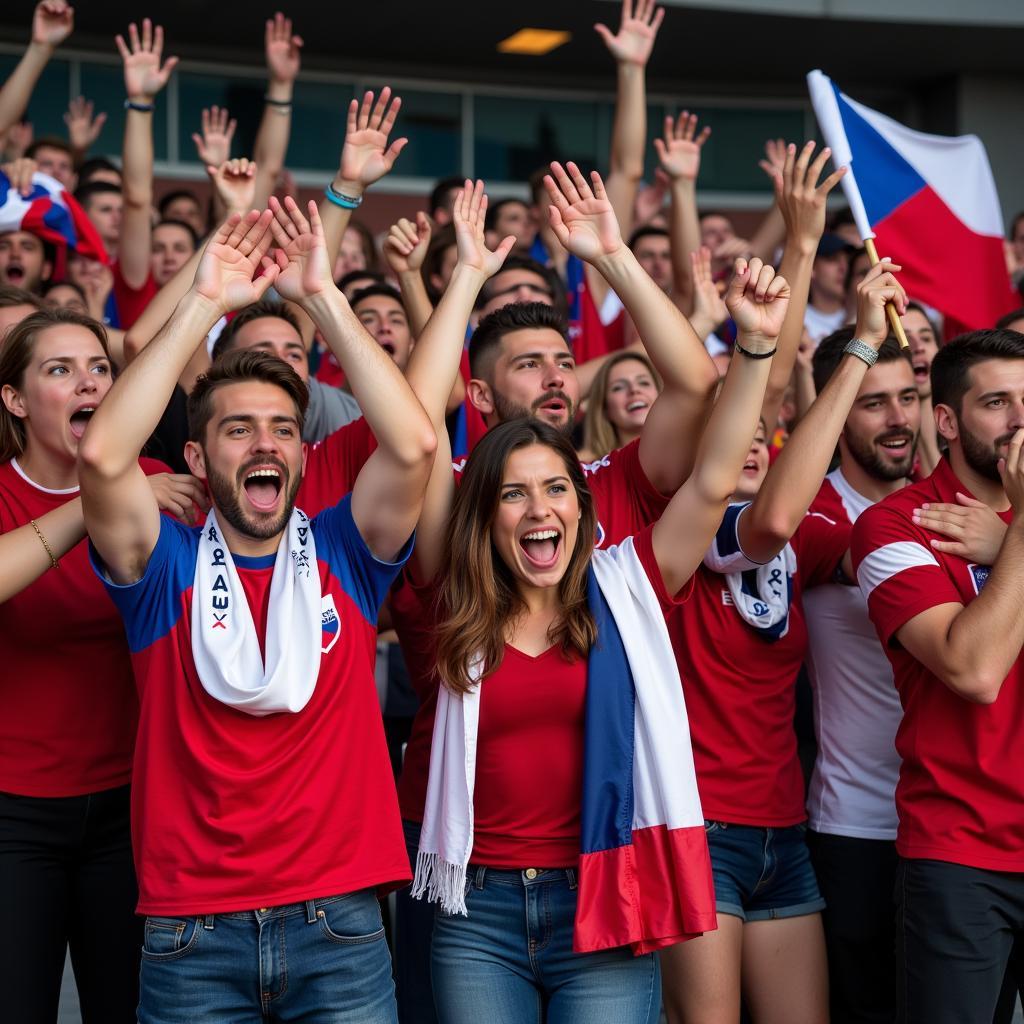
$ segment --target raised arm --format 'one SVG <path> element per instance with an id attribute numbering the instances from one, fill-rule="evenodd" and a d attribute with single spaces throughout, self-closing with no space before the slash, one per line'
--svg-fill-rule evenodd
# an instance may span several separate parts
<path id="1" fill-rule="evenodd" d="M 256 204 L 258 208 L 264 207 L 284 166 L 290 137 L 292 105 L 294 86 L 301 64 L 302 38 L 292 33 L 292 21 L 279 12 L 272 19 L 268 19 L 265 26 L 265 57 L 269 76 L 263 116 L 254 142 L 253 157 L 258 167 L 256 187 Z"/>
<path id="2" fill-rule="evenodd" d="M 712 131 L 707 125 L 697 134 L 698 117 L 683 110 L 675 121 L 670 115 L 665 117 L 663 138 L 655 137 L 654 144 L 662 170 L 670 181 L 671 198 L 670 227 L 671 253 L 676 303 L 687 313 L 693 308 L 694 284 L 691 273 L 691 254 L 699 251 L 701 239 L 696 197 L 696 183 L 699 173 L 702 148 Z"/>
<path id="3" fill-rule="evenodd" d="M 70 101 L 68 110 L 63 118 L 68 131 L 68 137 L 76 167 L 84 162 L 92 145 L 96 142 L 107 119 L 107 115 L 104 111 L 94 115 L 94 103 L 80 96 Z"/>
<path id="4" fill-rule="evenodd" d="M 640 462 L 651 484 L 664 493 L 673 493 L 690 474 L 701 430 L 719 377 L 699 337 L 671 299 L 656 285 L 624 243 L 600 176 L 594 171 L 589 184 L 574 163 L 564 169 L 556 162 L 545 182 L 551 202 L 550 213 L 552 227 L 563 247 L 596 268 L 620 297 L 665 385 L 649 413 L 640 441 Z"/>
<path id="5" fill-rule="evenodd" d="M 73 28 L 74 10 L 63 0 L 43 0 L 36 5 L 33 17 L 31 39 L 26 51 L 12 73 L 0 88 L 0 137 L 23 117 L 39 78 L 57 46 L 69 36 Z"/>
<path id="6" fill-rule="evenodd" d="M 957 694 L 973 702 L 989 704 L 996 700 L 1009 673 L 1024 647 L 1024 617 L 1019 613 L 1024 600 L 1024 430 L 1018 430 L 1010 442 L 1006 457 L 999 462 L 999 471 L 1013 511 L 1013 516 L 990 574 L 978 596 L 966 606 L 956 603 L 937 605 L 913 617 L 895 633 L 895 639 L 915 658 L 923 664 Z"/>
<path id="7" fill-rule="evenodd" d="M 235 214 L 218 230 L 204 252 L 194 282 L 156 338 L 136 358 L 114 384 L 92 418 L 79 447 L 79 476 L 87 530 L 113 582 L 130 584 L 142 577 L 159 535 L 159 506 L 138 463 L 139 453 L 155 427 L 184 368 L 219 316 L 259 300 L 277 277 L 277 267 L 264 260 L 269 249 L 271 213 L 250 212 L 244 219 Z M 263 276 L 252 280 L 263 264 Z"/>
<path id="8" fill-rule="evenodd" d="M 237 126 L 236 120 L 230 117 L 227 109 L 215 105 L 211 108 L 203 108 L 201 115 L 201 133 L 193 133 L 192 140 L 196 147 L 197 157 L 209 173 L 229 160 L 231 143 Z M 232 211 L 225 209 L 219 190 L 214 190 L 214 220 L 218 223 L 223 221 Z M 251 203 L 246 209 L 253 208 L 256 203 Z"/>
<path id="9" fill-rule="evenodd" d="M 459 257 L 448 285 L 412 352 L 406 372 L 408 383 L 430 418 L 437 435 L 438 449 L 417 531 L 418 541 L 414 557 L 414 568 L 420 580 L 429 581 L 440 571 L 444 537 L 450 514 L 454 490 L 450 447 L 445 422 L 445 410 L 454 380 L 458 378 L 466 327 L 483 284 L 499 270 L 515 242 L 514 236 L 507 236 L 494 252 L 488 250 L 483 236 L 487 202 L 482 180 L 474 184 L 467 181 L 454 202 L 452 211 Z"/>
<path id="10" fill-rule="evenodd" d="M 404 217 L 392 225 L 383 245 L 384 254 L 388 264 L 398 280 L 403 303 L 408 316 L 414 339 L 419 339 L 433 309 L 422 275 L 422 268 L 431 237 L 430 219 L 421 211 L 416 214 L 415 224 Z"/>
<path id="11" fill-rule="evenodd" d="M 792 296 L 779 340 L 779 351 L 775 359 L 762 414 L 768 429 L 774 428 L 786 389 L 790 381 L 804 329 L 804 317 L 808 300 L 811 272 L 818 244 L 824 231 L 827 197 L 845 174 L 845 168 L 840 168 L 817 184 L 831 152 L 826 146 L 812 162 L 815 146 L 814 142 L 808 142 L 797 156 L 795 144 L 788 144 L 782 167 L 762 165 L 771 172 L 778 207 L 786 224 L 786 240 L 779 273 L 790 283 Z"/>
<path id="12" fill-rule="evenodd" d="M 125 130 L 123 148 L 123 213 L 118 255 L 120 274 L 132 289 L 141 289 L 149 277 L 152 245 L 153 151 L 153 110 L 155 98 L 164 87 L 178 61 L 176 56 L 162 61 L 163 29 L 146 18 L 143 22 L 141 37 L 135 22 L 129 25 L 129 43 L 119 34 L 116 43 L 124 64 L 124 80 L 129 107 L 125 112 Z"/>
<path id="13" fill-rule="evenodd" d="M 771 363 L 789 296 L 789 286 L 771 267 L 755 259 L 748 264 L 740 258 L 725 301 L 737 326 L 737 347 L 719 396 L 702 437 L 693 473 L 674 496 L 652 532 L 653 550 L 669 594 L 677 593 L 696 570 L 712 540 L 737 483 L 757 425 Z"/>
<path id="14" fill-rule="evenodd" d="M 619 30 L 615 35 L 604 24 L 596 24 L 595 28 L 617 64 L 617 88 L 609 167 L 606 183 L 607 194 L 624 233 L 628 235 L 632 226 L 633 204 L 644 169 L 644 152 L 647 141 L 645 72 L 665 10 L 655 6 L 655 0 L 637 0 L 634 12 L 632 0 L 623 0 Z"/>
<path id="15" fill-rule="evenodd" d="M 275 286 L 282 297 L 299 305 L 313 321 L 345 373 L 346 379 L 378 444 L 356 479 L 352 497 L 353 519 L 371 551 L 379 558 L 392 560 L 411 535 L 419 517 L 436 445 L 436 435 L 427 414 L 394 364 L 364 328 L 333 281 L 320 217 L 315 202 L 308 203 L 308 220 L 291 197 L 286 197 L 284 207 L 272 196 L 273 228 L 277 244 L 276 259 L 281 271 Z"/>
<path id="16" fill-rule="evenodd" d="M 867 362 L 854 355 L 846 353 L 828 382 L 790 436 L 777 460 L 770 468 L 756 497 L 738 521 L 738 533 L 743 552 L 753 561 L 766 562 L 778 554 L 793 535 L 819 490 L 835 450 L 835 446 L 868 368 Z M 858 316 L 855 336 L 877 351 L 889 333 L 884 304 L 892 301 L 900 311 L 905 308 L 906 294 L 893 275 L 901 267 L 883 261 L 872 269 L 858 287 Z"/>

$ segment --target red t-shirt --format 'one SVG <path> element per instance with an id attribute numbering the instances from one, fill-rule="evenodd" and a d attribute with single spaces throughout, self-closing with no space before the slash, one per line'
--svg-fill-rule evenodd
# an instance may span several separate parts
<path id="1" fill-rule="evenodd" d="M 758 827 L 786 827 L 805 820 L 804 786 L 793 725 L 796 678 L 806 651 L 807 634 L 800 598 L 803 589 L 830 580 L 849 545 L 849 529 L 815 513 L 806 515 L 790 542 L 796 556 L 797 572 L 793 575 L 788 632 L 778 640 L 768 641 L 742 619 L 734 606 L 725 577 L 701 564 L 694 576 L 694 596 L 666 618 L 685 694 L 698 787 L 706 818 Z M 743 559 L 735 532 L 736 516 L 727 515 L 717 539 L 720 551 L 731 550 Z M 755 563 L 743 560 L 734 571 L 746 570 Z"/>
<path id="2" fill-rule="evenodd" d="M 345 495 L 352 491 L 357 477 L 363 466 L 376 447 L 377 442 L 365 419 L 361 417 L 343 426 L 309 449 L 305 471 L 296 498 L 296 506 L 311 517 L 326 508 L 332 507 Z"/>
<path id="3" fill-rule="evenodd" d="M 399 783 L 399 797 L 403 818 L 421 821 L 425 802 L 433 722 L 436 707 L 437 679 L 433 672 L 433 657 L 430 634 L 433 617 L 424 611 L 430 604 L 423 591 L 412 587 L 407 574 L 403 574 L 400 583 L 392 590 L 390 602 L 393 622 L 398 633 L 411 682 L 420 702 L 411 730 Z M 618 544 L 627 537 L 638 534 L 660 517 L 669 500 L 652 486 L 643 471 L 638 454 L 639 441 L 635 441 L 584 467 L 599 517 L 597 547 Z M 467 461 L 463 458 L 455 463 L 457 480 Z"/>
<path id="4" fill-rule="evenodd" d="M 192 590 L 201 528 L 188 528 L 166 518 L 143 578 L 128 587 L 105 584 L 124 619 L 138 683 L 140 710 L 132 792 L 132 832 L 140 894 L 138 913 L 176 916 L 234 911 L 285 904 L 378 886 L 393 887 L 411 878 L 373 676 L 378 607 L 401 564 L 382 563 L 373 556 L 356 530 L 348 498 L 311 520 L 324 604 L 320 671 L 313 694 L 302 712 L 252 716 L 211 698 L 198 678 L 192 652 Z M 264 636 L 275 555 L 264 558 L 234 557 L 259 636 Z"/>
<path id="5" fill-rule="evenodd" d="M 853 531 L 852 554 L 861 590 L 867 599 L 869 613 L 890 661 L 904 712 L 895 740 L 901 760 L 896 799 L 899 820 L 897 848 L 902 857 L 936 859 L 989 870 L 1024 872 L 1024 680 L 1019 656 L 994 703 L 985 706 L 960 697 L 898 644 L 896 634 L 903 625 L 929 608 L 948 603 L 970 604 L 985 584 L 990 569 L 930 548 L 931 539 L 948 539 L 913 524 L 911 511 L 925 502 L 956 503 L 956 491 L 969 494 L 944 457 L 929 478 L 895 493 L 862 513 Z M 1008 523 L 1010 511 L 1001 516 Z"/>
<path id="6" fill-rule="evenodd" d="M 120 328 L 126 331 L 132 327 L 159 290 L 151 272 L 141 288 L 133 288 L 123 278 L 119 264 L 115 262 L 111 267 L 113 274 L 113 292 Z"/>
<path id="7" fill-rule="evenodd" d="M 35 797 L 70 797 L 125 785 L 130 779 L 138 706 L 123 624 L 119 614 L 90 568 L 84 540 L 59 559 L 61 567 L 47 571 L 28 587 L 0 606 L 0 791 Z M 78 496 L 78 488 L 60 491 L 47 490 L 30 481 L 13 460 L 0 466 L 0 533 L 6 533 L 48 513 Z M 168 471 L 167 467 L 153 459 L 139 460 L 147 475 Z M 34 536 L 25 543 L 39 543 Z"/>
<path id="8" fill-rule="evenodd" d="M 556 647 L 535 658 L 506 645 L 502 665 L 481 684 L 474 803 L 474 846 L 470 861 L 494 867 L 571 867 L 579 863 L 587 664 L 583 659 L 567 660 Z M 413 675 L 421 701 L 400 782 L 400 800 L 403 818 L 422 820 L 429 767 L 430 745 L 439 681 L 436 671 L 436 587 L 411 585 L 406 576 L 392 594 L 392 614 L 400 628 L 407 664 L 420 667 Z M 635 548 L 665 614 L 689 597 L 690 583 L 675 597 L 668 595 L 654 556 L 651 537 L 653 526 L 647 526 L 634 537 Z"/>

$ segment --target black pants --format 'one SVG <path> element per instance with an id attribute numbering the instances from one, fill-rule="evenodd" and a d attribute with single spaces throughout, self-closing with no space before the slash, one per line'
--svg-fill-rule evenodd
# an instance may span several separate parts
<path id="1" fill-rule="evenodd" d="M 1008 967 L 1015 941 L 1024 940 L 1024 874 L 984 870 L 950 863 L 927 860 L 901 860 L 897 876 L 897 954 L 903 977 L 898 991 L 900 1024 L 957 1024 L 993 1020 L 1004 985 L 1013 979 Z"/>
<path id="2" fill-rule="evenodd" d="M 69 944 L 84 1024 L 135 1024 L 143 922 L 135 916 L 137 892 L 129 835 L 129 787 L 123 787 L 75 798 L 37 798 L 0 793 L 0 1016 L 6 1024 L 52 1024 L 56 1019 L 66 950 Z"/>
<path id="3" fill-rule="evenodd" d="M 893 897 L 898 861 L 894 842 L 846 837 L 808 831 L 807 841 L 821 892 L 827 904 L 823 917 L 829 965 L 830 1017 L 833 1024 L 892 1024 L 896 1016 L 897 968 L 895 953 L 895 909 Z"/>

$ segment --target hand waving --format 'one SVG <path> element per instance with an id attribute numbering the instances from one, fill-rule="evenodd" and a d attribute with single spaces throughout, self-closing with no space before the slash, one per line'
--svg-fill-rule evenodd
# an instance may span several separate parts
<path id="1" fill-rule="evenodd" d="M 275 259 L 280 272 L 275 283 L 276 290 L 284 298 L 301 304 L 305 301 L 335 288 L 328 259 L 322 224 L 316 203 L 311 201 L 308 205 L 308 220 L 292 197 L 286 195 L 283 206 L 274 196 L 269 201 L 273 217 L 271 228 L 276 246 Z"/>
<path id="2" fill-rule="evenodd" d="M 223 162 L 218 168 L 208 164 L 206 170 L 219 197 L 228 213 L 242 213 L 252 207 L 254 201 L 256 164 L 248 159 L 242 158 Z"/>
<path id="3" fill-rule="evenodd" d="M 272 19 L 267 19 L 265 34 L 265 49 L 266 63 L 272 79 L 277 82 L 293 82 L 299 73 L 300 67 L 301 49 L 304 44 L 300 36 L 292 34 L 292 21 L 278 11 Z"/>
<path id="4" fill-rule="evenodd" d="M 455 198 L 452 211 L 455 230 L 458 255 L 458 265 L 476 270 L 488 278 L 494 275 L 500 269 L 516 241 L 515 236 L 510 235 L 504 238 L 494 251 L 489 250 L 485 243 L 484 223 L 488 202 L 483 181 L 479 180 L 474 184 L 468 180 Z"/>
<path id="5" fill-rule="evenodd" d="M 70 102 L 68 111 L 64 114 L 63 118 L 68 130 L 71 147 L 78 152 L 85 153 L 96 141 L 107 119 L 107 113 L 101 112 L 93 117 L 94 103 L 80 96 Z"/>
<path id="6" fill-rule="evenodd" d="M 699 322 L 701 327 L 708 327 L 703 333 L 698 332 L 702 339 L 729 318 L 729 312 L 713 278 L 711 250 L 703 245 L 698 251 L 690 253 L 691 269 L 694 285 L 694 313 L 690 318 L 693 323 Z"/>
<path id="7" fill-rule="evenodd" d="M 619 252 L 624 246 L 618 222 L 606 193 L 601 176 L 595 171 L 591 173 L 591 183 L 587 182 L 575 163 L 568 162 L 564 170 L 561 164 L 553 161 L 551 168 L 553 173 L 544 177 L 545 187 L 552 204 L 549 208 L 550 223 L 559 241 L 569 252 L 590 263 Z"/>
<path id="8" fill-rule="evenodd" d="M 205 165 L 219 166 L 230 159 L 230 147 L 237 124 L 236 119 L 229 119 L 228 110 L 215 105 L 210 108 L 203 108 L 201 116 L 201 134 L 193 133 L 192 139 L 196 147 L 198 159 Z"/>
<path id="9" fill-rule="evenodd" d="M 614 36 L 606 25 L 598 23 L 594 27 L 617 62 L 645 66 L 650 56 L 656 37 L 664 16 L 664 8 L 655 8 L 654 0 L 637 0 L 635 12 L 631 0 L 623 0 L 619 31 Z"/>
<path id="10" fill-rule="evenodd" d="M 351 102 L 348 112 L 346 135 L 341 157 L 339 175 L 343 181 L 356 183 L 365 188 L 374 183 L 390 171 L 396 159 L 409 140 L 403 137 L 388 145 L 388 139 L 401 105 L 401 98 L 396 96 L 391 100 L 391 87 L 383 87 L 375 106 L 373 91 L 366 91 L 361 104 L 355 98 Z"/>
<path id="11" fill-rule="evenodd" d="M 781 169 L 778 164 L 778 139 L 774 154 L 760 164 L 772 178 L 777 202 L 786 224 L 787 239 L 804 246 L 809 250 L 815 249 L 824 231 L 827 199 L 829 194 L 847 172 L 842 166 L 817 185 L 818 180 L 831 153 L 829 148 L 825 147 L 811 163 L 815 145 L 813 141 L 806 143 L 798 157 L 794 144 L 787 145 Z"/>
<path id="12" fill-rule="evenodd" d="M 416 214 L 415 224 L 403 217 L 391 227 L 383 245 L 384 254 L 393 272 L 399 274 L 419 271 L 422 267 L 431 237 L 431 228 L 429 218 L 421 211 Z"/>
<path id="13" fill-rule="evenodd" d="M 245 215 L 233 214 L 218 229 L 207 246 L 200 261 L 193 286 L 194 292 L 211 303 L 223 313 L 228 313 L 260 300 L 279 275 L 279 266 L 267 257 L 272 240 L 270 226 L 275 214 L 268 210 L 261 213 L 253 209 Z M 263 275 L 253 280 L 262 267 Z"/>
<path id="14" fill-rule="evenodd" d="M 662 168 L 669 177 L 674 180 L 679 178 L 695 181 L 699 172 L 701 151 L 711 132 L 710 127 L 705 126 L 698 135 L 696 131 L 698 120 L 697 116 L 684 110 L 674 122 L 671 116 L 666 116 L 664 123 L 664 139 L 654 137 L 654 144 Z"/>
<path id="15" fill-rule="evenodd" d="M 737 327 L 743 347 L 751 351 L 774 350 L 782 326 L 790 296 L 790 287 L 783 277 L 777 276 L 773 268 L 756 257 L 748 261 L 741 258 L 735 261 L 735 272 L 725 296 L 726 305 Z"/>
<path id="16" fill-rule="evenodd" d="M 56 47 L 70 35 L 73 29 L 74 9 L 67 4 L 65 0 L 42 0 L 36 7 L 33 15 L 31 40 L 35 44 L 51 47 Z"/>
<path id="17" fill-rule="evenodd" d="M 171 73 L 178 62 L 178 57 L 169 57 L 162 64 L 163 30 L 158 24 L 155 28 L 149 18 L 144 18 L 141 39 L 135 22 L 129 25 L 130 48 L 120 34 L 115 39 L 124 64 L 124 74 L 126 91 L 129 100 L 134 102 L 149 103 L 166 85 Z"/>

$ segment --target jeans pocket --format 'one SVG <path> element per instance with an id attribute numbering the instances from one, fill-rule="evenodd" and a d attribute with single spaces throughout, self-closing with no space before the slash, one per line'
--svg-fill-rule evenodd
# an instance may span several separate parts
<path id="1" fill-rule="evenodd" d="M 200 918 L 147 917 L 144 929 L 144 941 L 141 955 L 148 960 L 163 962 L 180 959 L 188 955 L 196 947 L 202 928 Z"/>
<path id="2" fill-rule="evenodd" d="M 354 893 L 347 896 L 318 904 L 317 917 L 322 933 L 328 941 L 342 945 L 352 945 L 367 944 L 382 940 L 385 935 L 378 902 L 371 893 Z"/>
<path id="3" fill-rule="evenodd" d="M 724 828 L 723 823 L 705 819 L 704 824 L 706 835 L 710 835 Z"/>

